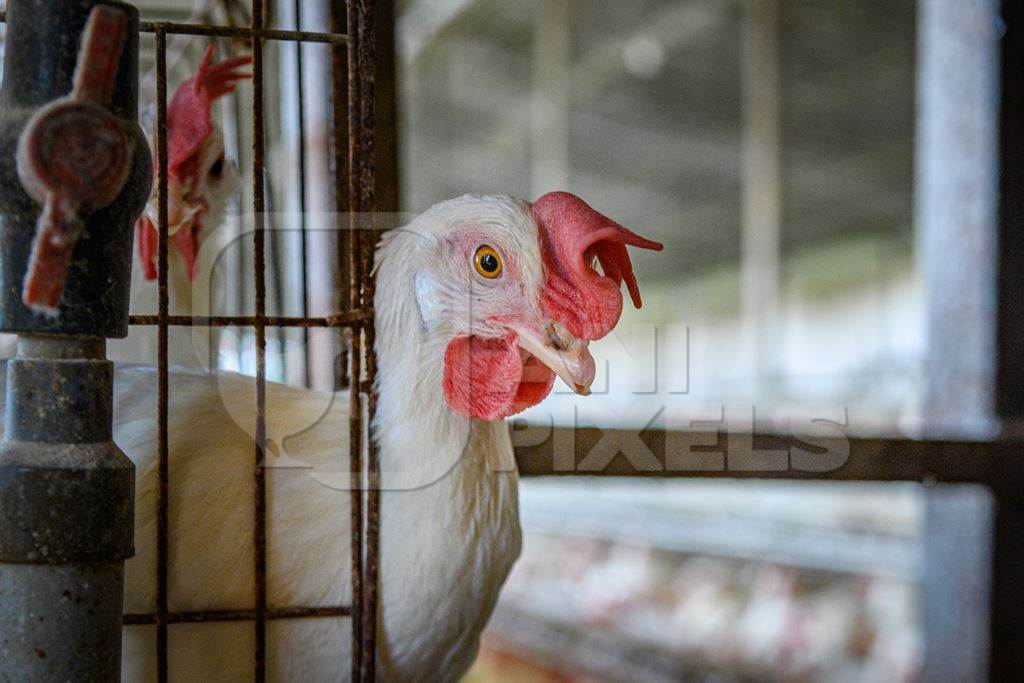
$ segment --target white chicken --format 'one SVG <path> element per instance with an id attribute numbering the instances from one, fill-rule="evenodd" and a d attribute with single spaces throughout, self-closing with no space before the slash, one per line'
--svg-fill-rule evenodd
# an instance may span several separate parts
<path id="1" fill-rule="evenodd" d="M 253 61 L 251 56 L 237 56 L 213 64 L 213 47 L 211 43 L 192 75 L 180 84 L 171 97 L 167 111 L 168 163 L 168 230 L 174 255 L 168 262 L 170 314 L 187 315 L 193 313 L 193 300 L 200 246 L 209 235 L 223 223 L 230 200 L 238 192 L 240 177 L 237 167 L 226 155 L 222 128 L 213 114 L 213 102 L 234 90 L 239 81 L 249 78 L 250 74 L 237 70 Z M 158 185 L 155 181 L 145 211 L 136 223 L 136 237 L 139 259 L 132 271 L 131 308 L 135 313 L 156 314 L 158 309 L 157 266 Z M 156 363 L 156 327 L 136 326 L 131 329 L 128 338 L 115 340 L 109 344 L 108 357 L 116 361 Z M 201 365 L 188 328 L 171 328 L 170 364 L 196 368 Z M 155 102 L 150 96 L 141 115 L 150 144 L 156 178 L 160 172 L 154 134 L 156 114 Z M 14 357 L 16 335 L 0 333 L 0 358 Z M 188 58 L 183 54 L 176 63 L 179 70 L 185 67 Z M 222 241 L 230 241 L 230 236 L 222 235 Z"/>
<path id="2" fill-rule="evenodd" d="M 658 250 L 662 247 L 623 228 L 568 193 L 550 193 L 532 204 L 506 196 L 466 196 L 436 205 L 403 228 L 387 233 L 377 250 L 376 311 L 379 403 L 373 428 L 382 467 L 378 668 L 380 680 L 457 680 L 474 660 L 481 632 L 520 547 L 516 472 L 505 418 L 543 400 L 557 376 L 585 394 L 596 373 L 587 343 L 610 332 L 622 307 L 621 282 L 625 281 L 637 306 L 640 298 L 625 245 Z M 253 378 L 173 371 L 170 378 L 169 609 L 173 611 L 252 608 L 254 598 L 252 405 L 255 390 Z M 268 394 L 268 606 L 350 604 L 347 400 L 270 383 Z M 114 439 L 137 465 L 136 555 L 126 566 L 125 610 L 152 613 L 156 594 L 156 372 L 151 368 L 118 366 L 115 384 Z M 268 672 L 272 680 L 331 681 L 348 678 L 352 636 L 347 618 L 310 618 L 268 622 Z M 168 631 L 171 680 L 247 680 L 253 668 L 252 623 L 173 624 Z M 149 625 L 125 628 L 124 680 L 151 680 L 155 675 L 155 629 Z M 302 461 L 313 467 L 274 467 Z"/>
<path id="3" fill-rule="evenodd" d="M 240 177 L 236 166 L 226 155 L 222 128 L 213 114 L 213 103 L 235 89 L 237 83 L 251 75 L 238 70 L 253 61 L 250 55 L 234 57 L 214 63 L 212 43 L 206 50 L 194 74 L 180 85 L 172 95 L 167 109 L 168 193 L 167 215 L 171 257 L 168 261 L 169 313 L 177 315 L 193 314 L 193 288 L 199 267 L 200 247 L 207 237 L 223 223 L 230 200 L 238 191 Z M 158 183 L 154 182 L 150 199 L 136 225 L 136 240 L 139 259 L 132 271 L 131 310 L 142 314 L 154 314 L 158 312 L 157 253 L 159 216 Z M 108 354 L 113 360 L 156 363 L 157 329 L 151 326 L 132 327 L 127 339 L 111 341 Z M 169 333 L 169 362 L 174 366 L 201 367 L 189 328 L 170 328 Z M 154 135 L 149 131 L 155 179 L 160 172 Z M 141 117 L 155 127 L 154 109 Z"/>
<path id="4" fill-rule="evenodd" d="M 382 467 L 378 668 L 380 680 L 455 680 L 472 664 L 483 628 L 520 547 L 516 469 L 504 418 L 543 400 L 557 375 L 578 392 L 587 393 L 596 371 L 587 343 L 610 332 L 619 318 L 624 280 L 636 305 L 641 303 L 625 245 L 658 250 L 662 245 L 638 237 L 567 193 L 550 193 L 532 204 L 506 196 L 467 196 L 438 204 L 405 227 L 386 234 L 377 251 L 376 311 L 379 403 L 373 430 Z M 255 382 L 248 376 L 172 370 L 168 412 L 170 453 L 168 607 L 171 612 L 252 609 L 255 594 L 253 497 Z M 267 387 L 267 607 L 351 605 L 348 398 L 270 383 Z M 175 313 L 190 314 L 197 257 L 207 229 L 217 226 L 238 179 L 211 113 L 211 103 L 234 87 L 246 56 L 213 64 L 208 50 L 195 76 L 177 89 L 168 107 L 168 221 L 172 244 L 168 273 Z M 125 611 L 150 614 L 156 610 L 157 374 L 153 367 L 117 365 L 115 383 L 114 440 L 137 465 L 135 557 L 126 563 Z M 267 673 L 270 680 L 334 681 L 349 677 L 352 631 L 347 617 L 268 621 Z M 169 629 L 170 680 L 249 680 L 253 668 L 254 630 L 251 622 L 172 624 Z M 136 228 L 142 267 L 134 269 L 132 311 L 156 313 L 155 271 L 157 208 L 155 195 Z M 156 679 L 156 634 L 152 625 L 125 628 L 123 677 L 127 682 Z M 114 359 L 154 360 L 155 328 L 109 344 Z M 188 331 L 175 330 L 170 343 L 172 364 L 197 365 Z"/>

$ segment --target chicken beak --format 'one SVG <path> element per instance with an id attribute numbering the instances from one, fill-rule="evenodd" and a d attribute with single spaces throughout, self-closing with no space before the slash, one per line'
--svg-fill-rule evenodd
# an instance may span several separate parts
<path id="1" fill-rule="evenodd" d="M 545 334 L 526 328 L 516 329 L 519 347 L 539 360 L 559 377 L 578 394 L 586 396 L 590 394 L 590 387 L 594 380 L 596 373 L 595 361 L 588 348 L 588 341 L 573 337 L 556 323 L 548 324 Z"/>
<path id="2" fill-rule="evenodd" d="M 208 207 L 204 200 L 195 201 L 188 198 L 189 188 L 187 184 L 183 186 L 173 179 L 167 183 L 167 233 L 171 243 L 176 245 L 184 260 L 190 281 L 194 280 L 196 273 L 196 264 L 199 246 L 197 241 L 196 230 L 201 213 Z M 159 222 L 159 200 L 158 189 L 155 188 L 146 207 L 144 216 L 153 230 L 158 230 Z M 155 252 L 155 246 L 151 246 L 151 251 Z M 156 279 L 153 274 L 149 279 Z"/>
<path id="3" fill-rule="evenodd" d="M 187 188 L 183 189 L 178 183 L 173 181 L 168 181 L 167 188 L 168 193 L 167 202 L 168 235 L 173 236 L 184 227 L 190 226 L 197 214 L 203 210 L 204 206 L 201 202 L 191 202 L 186 198 Z M 155 187 L 154 192 L 146 208 L 146 215 L 154 226 L 160 225 L 159 216 L 159 201 L 157 192 Z"/>

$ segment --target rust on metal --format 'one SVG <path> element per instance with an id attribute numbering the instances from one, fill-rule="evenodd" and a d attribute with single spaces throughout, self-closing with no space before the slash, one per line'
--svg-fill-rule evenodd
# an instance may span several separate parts
<path id="1" fill-rule="evenodd" d="M 373 310 L 358 309 L 351 312 L 346 312 L 325 317 L 304 317 L 266 316 L 262 318 L 264 327 L 325 328 L 344 328 L 357 327 L 372 319 Z M 167 324 L 171 327 L 209 327 L 213 328 L 230 327 L 254 327 L 257 323 L 257 316 L 184 316 L 168 315 Z M 131 325 L 142 326 L 151 326 L 160 324 L 160 316 L 148 315 L 134 315 L 129 318 Z"/>
<path id="2" fill-rule="evenodd" d="M 352 308 L 350 274 L 348 270 L 348 240 L 341 239 L 344 218 L 348 210 L 348 179 L 350 172 L 348 161 L 349 147 L 347 137 L 344 142 L 338 139 L 340 131 L 348 131 L 347 78 L 347 46 L 340 44 L 330 45 L 332 104 L 331 108 L 332 128 L 335 134 L 331 136 L 331 159 L 333 174 L 333 194 L 337 235 L 337 285 L 338 289 L 337 304 L 339 308 Z M 340 2 L 330 3 L 328 19 L 330 32 L 341 33 L 347 31 L 346 11 Z M 339 360 L 338 387 L 346 387 L 350 384 L 347 354 L 344 337 L 339 340 L 342 348 Z"/>
<path id="3" fill-rule="evenodd" d="M 372 511 L 366 508 L 371 496 L 362 492 L 368 473 L 362 461 L 363 446 L 371 443 L 370 435 L 363 432 L 364 414 L 359 388 L 364 380 L 363 360 L 372 341 L 371 324 L 359 330 L 353 330 L 350 358 L 350 389 L 351 393 L 350 438 L 352 461 L 353 482 L 352 513 L 353 544 L 358 540 L 358 552 L 353 552 L 353 645 L 352 678 L 359 681 L 375 681 L 375 645 L 376 611 L 368 597 L 375 594 L 375 577 L 376 553 L 368 544 Z M 372 152 L 372 125 L 367 129 L 364 111 L 364 98 L 368 92 L 372 98 L 372 64 L 365 61 L 366 22 L 373 6 L 370 2 L 350 0 L 346 9 L 346 30 L 349 37 L 347 53 L 348 130 L 349 134 L 348 181 L 349 241 L 349 308 L 367 307 L 367 276 L 371 270 L 367 265 L 366 244 L 367 217 L 374 207 L 366 201 L 373 196 L 367 193 L 361 182 L 366 163 L 373 163 L 367 157 L 368 151 Z M 372 381 L 372 370 L 367 366 L 366 381 Z"/>
<path id="4" fill-rule="evenodd" d="M 213 26 L 215 25 L 167 22 L 140 22 L 140 31 L 144 33 L 155 33 L 160 30 L 167 34 L 178 35 L 193 35 L 213 37 L 250 38 L 258 37 L 263 40 L 321 43 L 344 45 L 349 38 L 344 34 L 332 32 L 328 33 L 259 28 L 255 24 L 255 14 L 252 27 Z"/>
<path id="5" fill-rule="evenodd" d="M 349 1 L 357 8 L 355 26 L 350 25 L 349 34 L 356 33 L 358 126 L 350 135 L 358 135 L 358 161 L 353 160 L 350 172 L 360 195 L 358 213 L 360 223 L 358 256 L 362 307 L 372 307 L 374 294 L 372 271 L 376 234 L 374 222 L 375 208 L 374 128 L 375 110 L 375 0 Z M 367 451 L 366 476 L 367 491 L 366 496 L 362 609 L 364 620 L 362 638 L 362 680 L 375 681 L 377 611 L 379 576 L 380 497 L 379 492 L 380 475 L 379 458 L 371 432 L 365 435 Z M 373 425 L 376 400 L 372 385 L 376 373 L 375 330 L 373 324 L 362 327 L 366 378 L 371 388 L 367 394 L 366 425 Z M 353 374 L 353 386 L 359 386 L 358 376 Z"/>
<path id="6" fill-rule="evenodd" d="M 168 413 L 169 384 L 168 379 L 168 312 L 169 308 L 168 275 L 168 181 L 166 50 L 166 34 L 158 29 L 155 36 L 156 42 L 157 114 L 158 200 L 159 233 L 158 240 L 158 484 L 157 507 L 157 598 L 156 615 L 157 637 L 157 675 L 159 683 L 166 683 L 168 676 L 167 618 L 168 608 L 168 496 L 169 474 Z"/>
<path id="7" fill-rule="evenodd" d="M 171 624 L 186 623 L 229 622 L 251 621 L 255 619 L 256 611 L 248 609 L 239 609 L 235 610 L 217 610 L 174 612 L 166 614 L 166 621 Z M 291 607 L 267 610 L 266 615 L 267 620 L 277 620 L 307 618 L 337 618 L 350 616 L 350 608 L 346 606 L 332 606 L 330 607 Z M 156 615 L 143 613 L 130 613 L 123 616 L 124 625 L 150 625 L 156 623 Z"/>
<path id="8" fill-rule="evenodd" d="M 352 245 L 355 239 L 355 205 L 352 184 L 353 167 L 350 163 L 358 140 L 352 135 L 351 98 L 353 88 L 351 84 L 354 68 L 351 59 L 352 45 L 350 40 L 347 49 L 337 44 L 331 47 L 331 97 L 334 128 L 334 201 L 339 230 L 337 247 L 338 273 L 348 273 L 348 282 L 341 278 L 338 282 L 347 286 L 348 293 L 345 301 L 339 300 L 339 305 L 347 305 L 349 312 L 359 307 L 358 289 L 359 285 L 358 273 L 353 267 L 355 260 Z M 340 354 L 339 374 L 348 379 L 349 401 L 349 470 L 351 477 L 349 517 L 350 535 L 352 602 L 352 644 L 351 681 L 361 681 L 362 665 L 362 549 L 362 463 L 360 406 L 357 388 L 360 375 L 357 330 L 352 330 L 349 352 Z M 349 31 L 353 4 L 350 0 L 343 11 L 340 1 L 331 3 L 329 18 L 331 32 Z M 349 241 L 343 240 L 340 232 L 341 218 L 348 211 Z M 348 144 L 343 146 L 338 138 L 348 114 Z"/>
<path id="9" fill-rule="evenodd" d="M 266 324 L 265 239 L 264 222 L 265 218 L 264 175 L 265 171 L 264 142 L 263 55 L 262 38 L 259 33 L 263 30 L 263 0 L 252 0 L 252 23 L 254 38 L 252 43 L 253 71 L 253 153 L 254 271 L 256 319 L 255 330 L 256 352 L 256 418 L 254 483 L 255 487 L 255 527 L 254 532 L 255 554 L 255 655 L 254 678 L 257 683 L 265 681 L 266 625 L 267 601 L 266 578 L 266 492 L 264 463 L 266 448 Z"/>

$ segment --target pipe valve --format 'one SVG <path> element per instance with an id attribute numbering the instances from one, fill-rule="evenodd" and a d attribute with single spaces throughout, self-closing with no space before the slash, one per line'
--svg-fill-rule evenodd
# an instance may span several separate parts
<path id="1" fill-rule="evenodd" d="M 71 264 L 74 247 L 83 231 L 85 215 L 112 203 L 121 192 L 132 164 L 133 142 L 124 125 L 109 109 L 126 36 L 128 17 L 120 9 L 106 5 L 97 5 L 92 10 L 82 37 L 70 93 L 43 106 L 30 119 L 20 135 L 16 157 L 18 174 L 25 191 L 42 206 L 22 290 L 23 303 L 38 312 L 56 314 Z"/>

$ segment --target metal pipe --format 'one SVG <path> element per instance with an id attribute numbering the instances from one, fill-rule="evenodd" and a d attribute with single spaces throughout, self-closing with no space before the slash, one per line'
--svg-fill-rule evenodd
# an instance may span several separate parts
<path id="1" fill-rule="evenodd" d="M 17 357 L 8 364 L 3 439 L 0 443 L 0 681 L 43 680 L 116 681 L 120 676 L 124 560 L 133 554 L 134 466 L 112 441 L 113 364 L 105 359 L 105 338 L 127 334 L 132 226 L 150 192 L 151 162 L 146 141 L 136 122 L 138 76 L 138 12 L 123 3 L 82 0 L 43 4 L 12 0 L 7 5 L 7 55 L 0 107 L 0 202 L 0 331 L 19 333 Z M 60 234 L 71 226 L 78 241 L 46 241 L 55 229 Z M 36 305 L 28 284 L 44 287 L 46 306 Z M 69 212 L 57 218 L 40 210 L 40 203 Z M 30 154 L 54 148 L 53 138 L 61 139 L 58 155 Z M 97 132 L 96 121 L 115 133 L 104 138 Z M 93 193 L 97 186 L 106 188 L 102 198 Z M 98 165 L 97 158 L 122 164 Z M 68 196 L 79 200 L 69 211 Z M 104 174 L 116 168 L 117 178 Z"/>
<path id="2" fill-rule="evenodd" d="M 0 680 L 117 680 L 119 673 L 123 575 L 123 561 L 132 554 L 134 466 L 111 440 L 113 365 L 104 359 L 105 344 L 102 338 L 68 337 L 35 337 L 24 335 L 19 336 L 17 357 L 8 364 L 4 441 L 0 447 Z"/>

